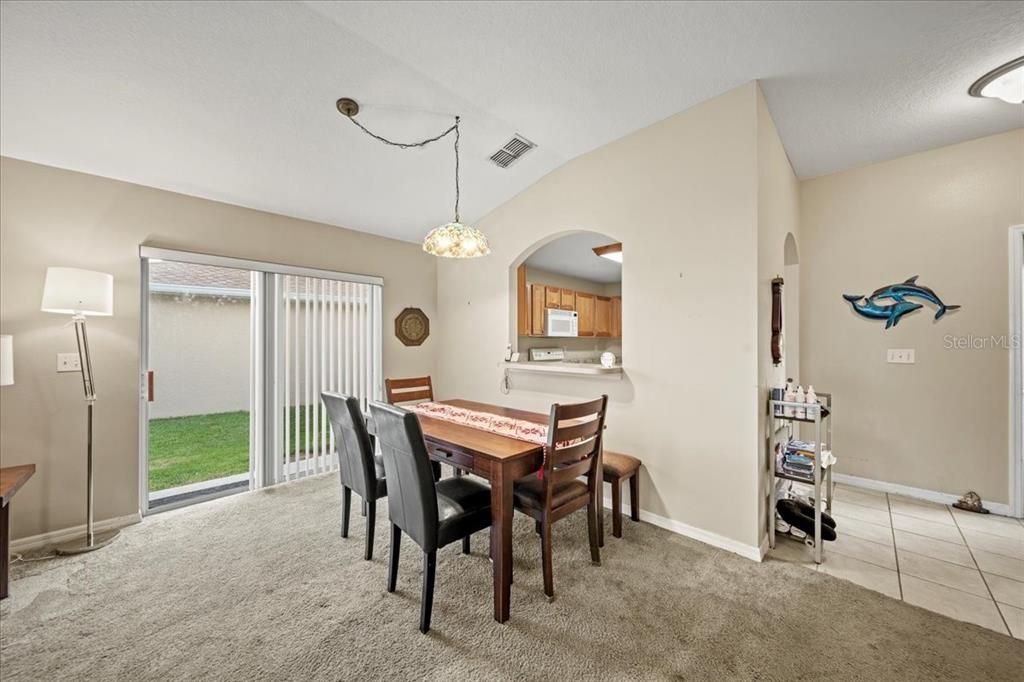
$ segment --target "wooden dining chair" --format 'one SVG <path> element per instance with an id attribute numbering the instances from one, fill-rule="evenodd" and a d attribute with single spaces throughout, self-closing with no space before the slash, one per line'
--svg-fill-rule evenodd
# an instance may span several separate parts
<path id="1" fill-rule="evenodd" d="M 601 511 L 597 508 L 598 490 L 602 479 L 598 466 L 608 396 L 604 395 L 599 399 L 572 405 L 553 404 L 551 408 L 542 470 L 515 482 L 513 493 L 515 508 L 538 521 L 541 538 L 544 590 L 549 601 L 554 599 L 553 583 L 551 526 L 555 522 L 582 508 L 587 507 L 590 550 L 593 564 L 600 565 L 598 522 Z M 586 483 L 577 479 L 586 475 Z"/>
<path id="2" fill-rule="evenodd" d="M 398 405 L 416 402 L 434 400 L 431 376 L 403 379 L 385 379 L 386 396 L 388 404 Z"/>
<path id="3" fill-rule="evenodd" d="M 631 507 L 630 516 L 633 521 L 639 522 L 639 470 L 641 466 L 641 460 L 631 455 L 604 450 L 602 456 L 603 481 L 611 485 L 612 501 L 613 537 L 622 538 L 622 483 L 628 480 L 629 486 Z"/>
<path id="4" fill-rule="evenodd" d="M 339 475 L 343 491 L 341 537 L 348 538 L 351 498 L 353 489 L 363 499 L 366 518 L 365 560 L 371 560 L 373 551 L 376 509 L 376 501 L 388 494 L 383 459 L 375 454 L 374 442 L 368 432 L 358 398 L 324 391 L 320 396 L 326 408 L 334 433 L 339 465 Z"/>
<path id="5" fill-rule="evenodd" d="M 470 535 L 491 526 L 490 488 L 487 484 L 469 477 L 449 478 L 435 483 L 418 416 L 413 412 L 371 401 L 370 408 L 390 481 L 388 488 L 388 507 L 391 524 L 391 542 L 387 592 L 395 592 L 402 532 L 406 532 L 423 550 L 423 577 L 421 601 L 420 630 L 425 634 L 430 627 L 434 587 L 437 549 L 461 538 L 463 554 L 470 554 Z"/>
<path id="6" fill-rule="evenodd" d="M 403 379 L 385 379 L 386 397 L 389 404 L 398 406 L 427 401 L 432 403 L 434 399 L 431 376 Z M 432 462 L 436 481 L 441 475 L 441 465 L 437 462 Z M 453 474 L 457 477 L 463 475 L 463 470 L 451 464 Z"/>

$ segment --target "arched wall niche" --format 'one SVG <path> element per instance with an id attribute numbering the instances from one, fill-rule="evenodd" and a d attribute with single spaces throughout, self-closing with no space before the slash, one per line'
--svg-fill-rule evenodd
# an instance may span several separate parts
<path id="1" fill-rule="evenodd" d="M 621 320 L 623 263 L 595 254 L 593 249 L 622 243 L 615 235 L 583 228 L 561 230 L 533 243 L 515 258 L 509 267 L 509 345 L 512 353 L 521 353 L 521 360 L 529 360 L 529 349 L 545 347 L 562 348 L 568 358 L 584 361 L 597 361 L 601 353 L 610 351 L 621 361 Z M 546 314 L 538 312 L 534 303 L 541 300 L 541 287 L 549 293 L 553 290 L 564 292 L 560 307 L 577 312 L 581 335 L 575 338 L 553 337 L 537 329 Z M 593 326 L 596 315 L 595 304 L 602 306 L 602 323 L 608 322 L 600 331 Z M 577 309 L 575 293 L 581 294 Z"/>
<path id="2" fill-rule="evenodd" d="M 793 265 L 799 265 L 799 254 L 796 240 L 793 234 L 791 232 L 786 235 L 784 246 L 784 265 L 788 266 Z"/>
<path id="3" fill-rule="evenodd" d="M 785 283 L 783 289 L 783 332 L 785 343 L 785 369 L 787 377 L 791 377 L 799 383 L 800 367 L 800 261 L 797 240 L 791 232 L 786 235 L 783 246 L 784 264 L 783 278 Z"/>

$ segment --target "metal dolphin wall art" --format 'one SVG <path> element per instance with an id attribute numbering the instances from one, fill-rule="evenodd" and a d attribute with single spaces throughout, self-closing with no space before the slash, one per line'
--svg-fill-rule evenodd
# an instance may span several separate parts
<path id="1" fill-rule="evenodd" d="M 918 275 L 916 275 L 901 283 L 889 285 L 878 289 L 869 295 L 861 295 L 843 294 L 843 298 L 850 302 L 855 312 L 869 319 L 886 320 L 885 328 L 888 329 L 897 325 L 904 315 L 922 308 L 923 304 L 905 300 L 910 297 L 936 305 L 935 320 L 941 319 L 948 311 L 959 309 L 960 305 L 946 305 L 931 288 L 917 284 Z"/>

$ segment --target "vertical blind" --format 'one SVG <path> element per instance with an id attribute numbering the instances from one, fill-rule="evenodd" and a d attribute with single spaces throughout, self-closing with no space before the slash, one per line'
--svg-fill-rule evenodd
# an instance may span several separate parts
<path id="1" fill-rule="evenodd" d="M 380 400 L 382 395 L 382 352 L 381 307 L 382 289 L 380 285 L 302 276 L 274 274 L 272 312 L 275 341 L 270 371 L 274 374 L 272 441 L 273 468 L 269 473 L 275 483 L 336 470 L 338 465 L 333 431 L 320 397 L 322 391 L 336 392 L 357 397 L 366 412 L 368 400 Z"/>

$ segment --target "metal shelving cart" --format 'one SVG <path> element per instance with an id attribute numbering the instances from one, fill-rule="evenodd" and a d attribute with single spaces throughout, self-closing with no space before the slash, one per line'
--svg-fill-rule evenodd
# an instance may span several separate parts
<path id="1" fill-rule="evenodd" d="M 813 546 L 815 563 L 820 564 L 822 560 L 822 511 L 831 512 L 833 492 L 831 466 L 823 465 L 823 450 L 832 451 L 832 395 L 828 393 L 817 393 L 819 403 L 811 404 L 769 399 L 767 404 L 768 416 L 767 450 L 769 457 L 769 470 L 771 474 L 769 496 L 768 531 L 769 545 L 773 550 L 776 545 L 776 479 L 783 479 L 813 486 L 814 526 L 813 540 L 809 534 L 804 543 Z M 814 464 L 812 477 L 804 477 L 777 470 L 775 448 L 780 431 L 786 430 L 787 438 L 792 436 L 793 426 L 801 423 L 814 424 Z M 796 410 L 804 410 L 805 417 L 796 417 Z M 780 428 L 779 421 L 787 423 Z"/>

